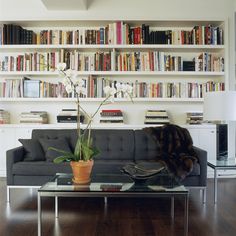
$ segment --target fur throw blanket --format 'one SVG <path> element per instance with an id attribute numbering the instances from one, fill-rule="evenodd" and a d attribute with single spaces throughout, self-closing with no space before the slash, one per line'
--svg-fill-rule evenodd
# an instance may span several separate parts
<path id="1" fill-rule="evenodd" d="M 198 162 L 198 158 L 193 148 L 193 143 L 192 139 L 188 130 L 176 125 L 169 124 L 159 127 L 152 127 L 144 128 L 144 131 L 152 136 L 158 146 L 160 153 L 157 157 L 157 159 L 163 161 L 166 165 L 170 172 L 172 172 L 177 178 L 183 179 L 192 171 L 194 163 Z"/>

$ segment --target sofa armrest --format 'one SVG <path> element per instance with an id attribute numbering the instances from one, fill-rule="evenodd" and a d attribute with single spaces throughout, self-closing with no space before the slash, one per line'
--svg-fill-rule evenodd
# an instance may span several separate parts
<path id="1" fill-rule="evenodd" d="M 198 183 L 202 186 L 206 186 L 207 178 L 207 152 L 204 150 L 194 146 L 193 148 L 197 155 L 199 160 L 200 170 L 200 183 Z"/>
<path id="2" fill-rule="evenodd" d="M 8 150 L 6 153 L 6 161 L 7 179 L 7 185 L 12 185 L 14 184 L 12 171 L 13 165 L 14 163 L 22 161 L 24 158 L 24 150 L 23 146 L 21 146 L 16 148 Z"/>

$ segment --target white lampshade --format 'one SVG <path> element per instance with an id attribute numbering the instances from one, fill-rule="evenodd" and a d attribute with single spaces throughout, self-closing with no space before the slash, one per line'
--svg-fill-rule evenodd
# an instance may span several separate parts
<path id="1" fill-rule="evenodd" d="M 204 108 L 203 110 L 204 120 L 213 121 L 232 121 L 236 120 L 236 91 L 218 91 L 216 92 L 209 92 L 205 94 L 204 99 Z"/>

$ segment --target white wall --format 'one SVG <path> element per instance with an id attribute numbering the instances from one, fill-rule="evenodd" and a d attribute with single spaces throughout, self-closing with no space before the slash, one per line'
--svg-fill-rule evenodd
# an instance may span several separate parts
<path id="1" fill-rule="evenodd" d="M 40 0 L 0 0 L 0 19 L 37 19 L 41 18 L 52 19 L 60 18 L 69 19 L 120 19 L 138 19 L 142 18 L 147 19 L 180 18 L 187 18 L 228 17 L 233 10 L 234 0 L 167 0 L 122 0 L 88 0 L 88 10 L 76 11 L 48 11 Z M 58 0 L 58 5 L 59 3 L 61 0 Z"/>

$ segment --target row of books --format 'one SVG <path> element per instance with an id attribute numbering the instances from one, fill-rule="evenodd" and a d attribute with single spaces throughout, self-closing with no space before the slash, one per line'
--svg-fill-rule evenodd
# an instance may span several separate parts
<path id="1" fill-rule="evenodd" d="M 148 98 L 202 98 L 206 92 L 215 91 L 223 91 L 225 88 L 224 83 L 220 82 L 217 82 L 209 81 L 205 83 L 188 82 L 184 83 L 185 82 L 169 82 L 152 83 L 140 82 L 142 83 L 136 82 L 133 86 L 133 97 L 141 98 L 139 97 Z"/>
<path id="2" fill-rule="evenodd" d="M 66 64 L 68 69 L 79 71 L 110 71 L 114 70 L 119 71 L 182 71 L 189 70 L 183 66 L 184 62 L 181 56 L 175 56 L 162 52 L 157 51 L 143 52 L 119 52 L 121 53 L 110 52 L 80 53 L 77 51 L 69 52 L 59 51 L 61 52 L 39 53 L 27 53 L 15 56 L 5 56 L 0 59 L 0 71 L 54 71 L 57 65 L 60 61 L 64 61 Z M 193 58 L 194 65 L 190 70 L 201 71 L 224 71 L 224 58 L 212 53 L 202 53 Z"/>
<path id="3" fill-rule="evenodd" d="M 187 112 L 186 115 L 186 123 L 189 124 L 202 124 L 203 122 L 203 112 Z"/>
<path id="4" fill-rule="evenodd" d="M 164 82 L 152 83 L 135 81 L 134 83 L 120 83 L 123 84 L 128 84 L 133 88 L 131 96 L 138 98 L 159 98 L 157 97 L 164 98 L 168 97 L 175 98 L 202 98 L 205 92 L 214 91 L 221 91 L 225 90 L 225 86 L 223 82 L 217 82 L 209 81 L 205 83 L 187 82 Z M 75 94 L 71 93 L 68 95 L 63 84 L 59 82 L 57 83 L 51 83 L 43 81 L 37 80 L 32 80 L 25 78 L 21 79 L 7 79 L 3 82 L 0 83 L 0 97 L 29 97 L 33 98 L 44 97 L 75 97 Z M 103 89 L 104 87 L 109 86 L 116 88 L 117 81 L 113 81 L 107 78 L 103 78 L 92 76 L 87 77 L 89 78 L 84 78 L 84 81 L 86 90 L 86 94 L 81 94 L 81 97 L 98 98 L 105 97 Z M 124 97 L 124 93 L 119 93 L 116 97 L 120 98 Z"/>
<path id="5" fill-rule="evenodd" d="M 123 124 L 124 122 L 123 116 L 123 112 L 120 110 L 111 109 L 109 110 L 102 110 L 100 113 L 100 123 L 108 123 Z"/>
<path id="6" fill-rule="evenodd" d="M 108 52 L 84 53 L 79 53 L 78 51 L 70 52 L 64 52 L 64 49 L 59 52 L 41 53 L 27 53 L 14 56 L 5 56 L 0 59 L 0 71 L 53 71 L 56 69 L 56 65 L 60 62 L 65 62 L 68 68 L 79 71 L 112 71 L 112 55 L 110 55 L 114 53 Z"/>
<path id="7" fill-rule="evenodd" d="M 7 24 L 0 25 L 0 44 L 55 44 L 53 45 L 62 44 L 139 44 L 185 44 L 218 45 L 223 44 L 223 29 L 219 27 L 210 25 L 197 25 L 192 28 L 185 30 L 173 30 L 169 29 L 163 30 L 157 30 L 157 28 L 144 24 L 137 26 L 132 26 L 129 24 L 122 21 L 118 21 L 109 24 L 104 27 L 88 28 L 74 28 L 70 30 L 47 29 L 36 32 L 25 29 L 19 25 Z"/>
<path id="8" fill-rule="evenodd" d="M 202 98 L 206 92 L 213 91 L 225 91 L 225 86 L 223 82 L 217 82 L 209 81 L 204 83 L 188 82 L 161 82 L 157 83 L 145 82 L 140 82 L 136 80 L 134 83 L 120 83 L 123 84 L 129 84 L 132 88 L 132 92 L 131 96 L 135 98 Z M 108 78 L 104 78 L 93 76 L 89 76 L 85 82 L 87 90 L 85 97 L 90 97 L 94 98 L 101 97 L 105 97 L 103 90 L 104 86 L 108 86 L 116 88 L 117 81 L 113 81 Z M 115 96 L 119 98 L 124 98 L 124 94 L 122 92 Z"/>
<path id="9" fill-rule="evenodd" d="M 10 124 L 10 113 L 9 112 L 2 109 L 0 109 L 0 124 Z"/>
<path id="10" fill-rule="evenodd" d="M 51 83 L 43 81 L 37 80 L 32 80 L 25 78 L 21 78 L 23 79 L 5 79 L 5 81 L 0 83 L 0 97 L 16 97 L 14 98 L 21 97 L 29 98 L 52 97 L 70 97 L 73 95 L 69 94 L 69 96 L 66 91 L 65 87 L 61 82 L 55 83 Z"/>
<path id="11" fill-rule="evenodd" d="M 54 71 L 56 67 L 56 66 L 60 61 L 61 57 L 60 52 L 40 53 L 37 52 L 33 53 L 27 53 L 15 56 L 5 56 L 1 59 L 0 60 L 0 71 Z"/>
<path id="12" fill-rule="evenodd" d="M 29 112 L 22 112 L 20 115 L 20 123 L 31 124 L 31 123 L 34 124 L 48 124 L 48 116 L 47 112 L 43 111 L 31 111 Z"/>
<path id="13" fill-rule="evenodd" d="M 4 45 L 7 44 L 35 44 L 36 42 L 36 33 L 31 30 L 28 30 L 24 28 L 19 25 L 9 24 L 4 24 L 1 26 L 0 24 L 0 44 Z"/>
<path id="14" fill-rule="evenodd" d="M 223 72 L 224 70 L 224 58 L 222 57 L 218 57 L 213 54 L 209 53 L 201 53 L 201 54 L 196 57 L 195 56 L 194 62 L 195 60 L 195 71 L 210 71 Z"/>
<path id="15" fill-rule="evenodd" d="M 166 110 L 147 110 L 145 116 L 144 124 L 153 124 L 158 125 L 169 124 L 170 122 L 169 117 Z"/>
<path id="16" fill-rule="evenodd" d="M 62 59 L 66 62 L 68 70 L 69 69 L 80 71 L 108 71 L 112 70 L 119 71 L 185 71 L 185 67 L 183 65 L 184 61 L 183 57 L 169 54 L 164 52 L 159 51 L 139 52 L 124 52 L 94 53 L 80 53 L 75 50 L 75 51 L 64 53 L 64 59 Z M 215 54 L 205 52 L 200 54 L 193 58 L 194 66 L 194 71 L 216 71 L 214 72 L 224 71 L 224 58 Z"/>
<path id="17" fill-rule="evenodd" d="M 127 52 L 116 54 L 115 57 L 115 70 L 118 71 L 181 71 L 182 69 L 182 58 L 179 56 L 172 56 L 164 53 L 164 52 L 155 51 L 153 52 L 135 52 L 125 53 Z"/>
<path id="18" fill-rule="evenodd" d="M 173 38 L 176 39 L 172 42 L 177 45 L 180 37 L 180 44 L 184 44 L 203 45 L 222 45 L 224 44 L 224 40 L 223 29 L 219 27 L 210 25 L 205 26 L 200 25 L 202 26 L 197 25 L 199 26 L 194 26 L 192 30 L 188 31 L 189 30 L 185 30 L 177 31 L 177 36 L 175 30 Z"/>

